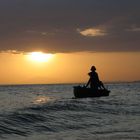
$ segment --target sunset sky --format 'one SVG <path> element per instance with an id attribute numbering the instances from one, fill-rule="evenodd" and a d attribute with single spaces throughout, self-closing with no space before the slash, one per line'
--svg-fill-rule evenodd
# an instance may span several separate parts
<path id="1" fill-rule="evenodd" d="M 1 0 L 0 3 L 0 78 L 0 84 L 29 84 L 62 83 L 86 82 L 89 78 L 87 74 L 90 70 L 91 65 L 95 65 L 102 81 L 135 81 L 140 80 L 140 0 Z"/>

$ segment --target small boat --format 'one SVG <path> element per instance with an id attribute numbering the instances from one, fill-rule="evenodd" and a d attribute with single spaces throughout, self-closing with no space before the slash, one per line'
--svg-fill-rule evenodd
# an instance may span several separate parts
<path id="1" fill-rule="evenodd" d="M 75 98 L 83 98 L 92 97 L 96 97 L 109 96 L 110 91 L 107 89 L 101 89 L 95 90 L 90 88 L 86 88 L 84 85 L 84 87 L 80 86 L 76 86 L 72 88 L 74 88 L 74 94 Z"/>

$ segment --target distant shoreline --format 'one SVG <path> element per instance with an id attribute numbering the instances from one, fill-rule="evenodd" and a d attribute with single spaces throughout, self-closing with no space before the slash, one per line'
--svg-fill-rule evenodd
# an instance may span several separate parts
<path id="1" fill-rule="evenodd" d="M 80 83 L 77 82 L 73 83 L 48 83 L 44 84 L 46 83 L 40 84 L 41 83 L 35 84 L 34 83 L 28 84 L 0 84 L 0 86 L 27 86 L 40 85 L 85 85 L 86 82 Z M 114 81 L 110 82 L 112 81 L 108 82 L 104 82 L 104 84 L 119 84 L 123 83 L 121 84 L 126 83 L 140 83 L 140 80 L 136 81 Z"/>

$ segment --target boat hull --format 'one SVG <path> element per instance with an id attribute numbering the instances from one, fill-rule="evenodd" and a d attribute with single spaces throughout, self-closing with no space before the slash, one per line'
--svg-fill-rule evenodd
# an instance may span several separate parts
<path id="1" fill-rule="evenodd" d="M 79 86 L 75 86 L 74 89 L 74 94 L 75 98 L 81 98 L 96 97 L 109 96 L 110 91 L 106 89 L 95 90 L 90 88 L 83 87 Z"/>

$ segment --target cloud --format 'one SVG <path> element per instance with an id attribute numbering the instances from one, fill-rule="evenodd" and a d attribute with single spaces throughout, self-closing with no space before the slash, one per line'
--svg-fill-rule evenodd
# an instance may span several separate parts
<path id="1" fill-rule="evenodd" d="M 135 25 L 127 29 L 126 30 L 126 31 L 135 32 L 140 32 L 140 27 L 136 27 Z"/>
<path id="2" fill-rule="evenodd" d="M 1 53 L 5 53 L 16 54 L 20 54 L 23 53 L 21 54 L 25 53 L 20 51 L 14 50 L 7 50 L 5 51 L 1 51 Z"/>
<path id="3" fill-rule="evenodd" d="M 100 52 L 115 51 L 140 51 L 140 19 L 139 15 L 140 11 L 139 4 L 140 6 L 140 1 L 136 0 L 105 0 L 82 0 L 78 1 L 74 0 L 28 0 L 29 1 L 21 0 L 1 0 L 0 3 L 0 51 L 9 51 L 14 52 L 13 49 L 17 52 L 29 52 L 34 51 L 55 52 L 53 53 L 62 52 L 92 51 Z"/>
<path id="4" fill-rule="evenodd" d="M 101 29 L 89 28 L 87 29 L 82 30 L 78 29 L 78 31 L 81 35 L 86 36 L 92 37 L 99 36 L 104 36 L 108 34 L 103 30 Z"/>

